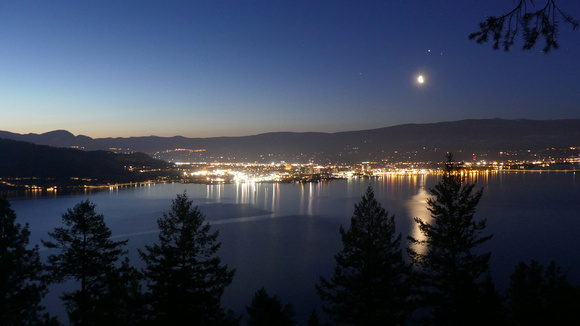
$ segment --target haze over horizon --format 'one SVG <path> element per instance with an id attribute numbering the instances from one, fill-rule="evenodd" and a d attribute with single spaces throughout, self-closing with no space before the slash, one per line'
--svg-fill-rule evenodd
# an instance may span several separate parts
<path id="1" fill-rule="evenodd" d="M 55 129 L 37 133 L 35 132 L 16 133 L 9 130 L 0 130 L 0 133 L 5 132 L 23 135 L 44 135 L 52 133 L 64 133 L 71 134 L 74 136 L 88 137 L 94 139 L 121 138 L 142 138 L 153 137 L 166 138 L 181 137 L 191 139 L 231 138 L 237 138 L 250 137 L 263 135 L 280 133 L 301 134 L 315 133 L 316 134 L 334 134 L 354 132 L 387 129 L 394 127 L 400 127 L 414 125 L 420 126 L 423 125 L 437 125 L 449 123 L 454 124 L 466 121 L 488 121 L 492 120 L 515 121 L 569 121 L 580 120 L 578 119 L 546 119 L 542 120 L 528 119 L 508 119 L 493 118 L 489 119 L 465 119 L 450 121 L 443 121 L 420 123 L 405 123 L 396 125 L 373 128 L 369 128 L 356 130 L 340 130 L 328 132 L 322 131 L 307 131 L 299 132 L 282 130 L 278 131 L 268 131 L 251 134 L 231 136 L 226 136 L 220 135 L 204 137 L 205 136 L 193 137 L 189 137 L 177 134 L 173 135 L 162 136 L 153 134 L 149 135 L 112 136 L 92 137 L 81 133 L 77 134 L 65 129 Z"/>
<path id="2" fill-rule="evenodd" d="M 478 45 L 466 38 L 487 16 L 504 14 L 514 6 L 510 0 L 449 1 L 444 4 L 427 1 L 367 1 L 355 4 L 345 1 L 317 2 L 287 1 L 114 2 L 90 1 L 12 2 L 0 4 L 0 90 L 1 130 L 19 133 L 43 133 L 54 130 L 67 130 L 74 134 L 92 137 L 170 136 L 199 137 L 244 136 L 272 132 L 336 132 L 379 128 L 409 123 L 431 123 L 469 119 L 580 119 L 580 64 L 580 32 L 561 22 L 559 37 L 560 48 L 547 55 L 541 52 L 541 40 L 531 51 L 522 51 L 520 38 L 509 52 L 493 51 L 490 44 Z M 559 8 L 580 20 L 580 6 L 574 0 L 558 0 Z"/>

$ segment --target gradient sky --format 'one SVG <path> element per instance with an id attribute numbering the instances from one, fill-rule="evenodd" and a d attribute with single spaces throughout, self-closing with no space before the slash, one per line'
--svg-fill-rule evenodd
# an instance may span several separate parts
<path id="1" fill-rule="evenodd" d="M 561 25 L 560 49 L 547 55 L 540 52 L 543 44 L 530 51 L 523 51 L 519 41 L 510 52 L 493 51 L 490 44 L 478 45 L 466 38 L 487 16 L 503 14 L 512 8 L 513 0 L 403 1 L 317 1 L 313 0 L 277 1 L 216 0 L 192 1 L 77 1 L 2 1 L 0 5 L 0 130 L 22 133 L 39 133 L 60 129 L 93 137 L 162 136 L 212 137 L 249 135 L 273 131 L 317 131 L 330 132 L 376 128 L 408 123 L 424 123 L 477 118 L 502 118 L 553 119 L 580 118 L 580 31 L 573 31 L 569 25 Z M 577 0 L 558 0 L 559 7 L 580 19 L 580 5 Z M 422 73 L 426 82 L 419 86 L 415 79 Z"/>

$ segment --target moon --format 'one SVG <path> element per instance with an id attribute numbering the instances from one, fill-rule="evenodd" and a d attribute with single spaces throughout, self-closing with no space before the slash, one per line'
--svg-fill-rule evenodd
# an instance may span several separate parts
<path id="1" fill-rule="evenodd" d="M 423 84 L 425 81 L 423 76 L 421 75 L 420 74 L 417 78 L 417 82 L 420 84 Z"/>

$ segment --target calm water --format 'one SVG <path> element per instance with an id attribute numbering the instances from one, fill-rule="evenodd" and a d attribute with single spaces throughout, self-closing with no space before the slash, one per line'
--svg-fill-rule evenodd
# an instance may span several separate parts
<path id="1" fill-rule="evenodd" d="M 314 286 L 320 275 L 330 277 L 334 263 L 333 255 L 342 247 L 338 230 L 340 225 L 348 226 L 353 209 L 370 182 L 374 188 L 376 197 L 391 214 L 395 214 L 398 230 L 405 236 L 410 233 L 417 235 L 412 217 L 429 218 L 424 204 L 429 195 L 428 190 L 438 181 L 437 176 L 392 176 L 383 178 L 342 180 L 315 184 L 230 184 L 222 185 L 162 184 L 120 189 L 83 195 L 27 198 L 12 198 L 11 203 L 20 223 L 30 222 L 33 244 L 40 243 L 40 238 L 47 238 L 46 233 L 61 224 L 61 214 L 83 199 L 88 198 L 95 203 L 97 212 L 102 213 L 116 238 L 129 240 L 130 258 L 135 265 L 141 266 L 136 249 L 155 241 L 157 237 L 156 219 L 170 209 L 171 200 L 186 189 L 188 196 L 207 214 L 207 219 L 215 229 L 219 229 L 222 248 L 219 254 L 228 265 L 237 269 L 233 284 L 225 290 L 224 304 L 239 314 L 244 312 L 255 291 L 264 286 L 270 294 L 276 294 L 284 301 L 295 305 L 299 321 L 303 323 L 312 310 L 320 307 Z M 580 235 L 580 172 L 550 172 L 534 173 L 516 173 L 482 174 L 477 176 L 478 186 L 484 187 L 484 196 L 478 207 L 476 216 L 488 219 L 488 232 L 495 236 L 481 250 L 492 251 L 491 265 L 494 279 L 499 288 L 505 288 L 509 283 L 509 276 L 518 261 L 528 261 L 533 258 L 545 263 L 554 260 L 570 271 L 570 279 L 580 283 L 580 256 L 577 252 Z M 49 309 L 66 319 L 57 295 L 64 285 L 54 286 L 46 304 Z"/>

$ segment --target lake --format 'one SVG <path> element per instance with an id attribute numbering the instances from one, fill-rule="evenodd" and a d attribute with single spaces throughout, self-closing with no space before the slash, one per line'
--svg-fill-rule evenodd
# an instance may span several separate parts
<path id="1" fill-rule="evenodd" d="M 314 285 L 321 275 L 330 278 L 334 265 L 334 256 L 342 247 L 338 228 L 342 225 L 348 227 L 353 208 L 370 183 L 374 189 L 376 197 L 395 218 L 398 230 L 405 238 L 407 234 L 418 234 L 412 217 L 428 218 L 425 202 L 429 195 L 429 189 L 439 180 L 437 175 L 391 175 L 377 178 L 356 178 L 319 183 L 299 184 L 261 183 L 203 185 L 199 184 L 155 184 L 73 195 L 13 197 L 10 201 L 20 223 L 30 223 L 31 243 L 40 244 L 40 238 L 47 239 L 47 232 L 61 225 L 61 214 L 87 197 L 96 204 L 96 211 L 103 214 L 116 239 L 129 239 L 129 255 L 134 266 L 141 266 L 136 249 L 157 240 L 156 219 L 170 209 L 172 198 L 186 191 L 189 198 L 205 212 L 208 222 L 220 232 L 221 249 L 219 253 L 225 263 L 237 270 L 233 283 L 227 289 L 223 299 L 224 306 L 232 308 L 237 314 L 243 314 L 255 291 L 264 286 L 270 294 L 277 294 L 284 303 L 291 303 L 295 306 L 299 323 L 303 324 L 313 309 L 319 310 L 320 304 Z M 505 289 L 509 284 L 509 277 L 517 262 L 535 259 L 546 265 L 552 259 L 570 272 L 569 279 L 580 284 L 580 256 L 577 252 L 580 235 L 580 172 L 555 172 L 516 172 L 482 173 L 468 177 L 472 181 L 477 179 L 477 185 L 484 188 L 484 195 L 477 209 L 476 218 L 487 218 L 487 232 L 494 235 L 480 250 L 492 252 L 491 263 L 492 275 L 498 288 Z M 50 311 L 59 315 L 62 322 L 67 320 L 58 295 L 65 285 L 56 285 L 47 297 L 46 304 Z M 41 255 L 46 256 L 49 250 L 43 250 Z"/>

